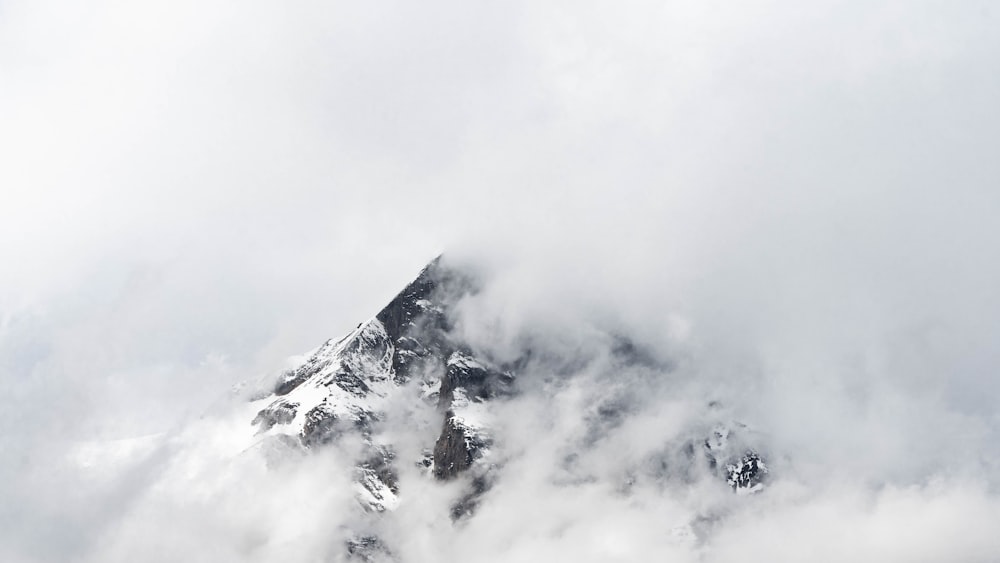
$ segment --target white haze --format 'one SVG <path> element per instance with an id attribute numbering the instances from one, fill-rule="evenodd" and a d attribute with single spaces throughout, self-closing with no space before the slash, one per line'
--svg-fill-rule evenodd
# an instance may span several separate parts
<path id="1" fill-rule="evenodd" d="M 496 408 L 506 473 L 469 523 L 456 527 L 444 516 L 456 486 L 437 486 L 402 466 L 403 505 L 380 527 L 389 545 L 412 561 L 730 561 L 746 557 L 784 561 L 996 561 L 1000 556 L 999 474 L 1000 210 L 1000 43 L 995 6 L 988 2 L 440 2 L 71 2 L 0 1 L 0 384 L 0 559 L 7 561 L 315 561 L 338 551 L 357 514 L 346 512 L 350 443 L 295 464 L 232 452 L 227 437 L 241 431 L 229 387 L 277 371 L 285 361 L 371 316 L 439 250 L 484 272 L 489 285 L 461 307 L 463 334 L 494 355 L 513 357 L 528 340 L 591 362 L 556 386 L 541 372 L 523 374 L 533 393 Z M 774 478 L 764 494 L 738 498 L 709 480 L 662 490 L 640 479 L 631 498 L 614 489 L 624 470 L 664 444 L 679 442 L 714 417 L 750 423 L 767 446 Z M 584 419 L 607 388 L 638 395 L 636 417 L 585 454 L 583 481 L 560 473 L 557 457 L 585 434 Z M 629 336 L 674 365 L 668 373 L 616 372 L 605 364 L 610 333 Z M 403 405 L 388 430 L 426 441 L 427 412 Z M 675 532 L 697 516 L 711 516 L 704 542 Z"/>

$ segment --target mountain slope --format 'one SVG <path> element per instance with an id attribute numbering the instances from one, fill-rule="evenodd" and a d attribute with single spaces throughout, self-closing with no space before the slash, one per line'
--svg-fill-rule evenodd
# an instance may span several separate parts
<path id="1" fill-rule="evenodd" d="M 254 401 L 259 408 L 253 422 L 261 439 L 274 439 L 292 449 L 315 450 L 342 440 L 356 440 L 359 444 L 355 470 L 357 503 L 370 515 L 394 510 L 406 492 L 399 489 L 398 464 L 420 464 L 429 480 L 449 481 L 467 475 L 469 484 L 451 505 L 451 519 L 469 517 L 502 471 L 502 457 L 494 454 L 490 404 L 518 395 L 515 366 L 527 365 L 528 356 L 510 365 L 497 366 L 462 340 L 452 331 L 456 304 L 479 290 L 475 277 L 443 264 L 440 258 L 433 261 L 381 311 L 339 340 L 329 340 L 311 352 L 300 365 L 281 374 L 271 393 Z M 674 468 L 676 458 L 714 472 L 740 494 L 761 490 L 768 469 L 758 453 L 740 438 L 744 428 L 736 423 L 719 423 L 700 444 L 692 440 L 663 454 L 657 464 L 671 469 L 654 472 L 656 479 L 689 471 Z M 399 445 L 380 432 L 381 424 L 401 400 L 419 400 L 436 412 L 439 430 L 433 443 L 417 444 L 423 453 L 422 459 L 398 459 Z M 630 414 L 627 402 L 617 401 L 611 392 L 589 421 L 588 438 L 575 448 L 584 449 L 619 425 Z M 346 545 L 349 556 L 368 560 L 388 555 L 388 549 L 376 535 L 358 533 Z M 651 363 L 640 349 L 624 338 L 614 348 L 620 365 Z M 573 463 L 577 452 L 570 452 L 566 463 Z M 552 352 L 534 350 L 541 357 Z M 652 364 L 650 369 L 666 369 Z"/>

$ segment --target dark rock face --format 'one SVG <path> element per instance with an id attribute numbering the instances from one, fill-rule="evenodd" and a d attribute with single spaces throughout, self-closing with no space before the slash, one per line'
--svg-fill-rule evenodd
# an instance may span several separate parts
<path id="1" fill-rule="evenodd" d="M 453 402 L 455 389 L 462 389 L 467 397 L 473 400 L 485 401 L 500 396 L 507 396 L 511 395 L 514 378 L 512 374 L 489 366 L 478 360 L 468 351 L 454 351 L 448 356 L 445 373 L 441 380 L 439 403 L 439 408 L 445 409 Z"/>
<path id="2" fill-rule="evenodd" d="M 728 475 L 727 481 L 734 490 L 739 491 L 743 490 L 752 491 L 756 486 L 762 482 L 768 471 L 766 466 L 757 453 L 751 450 L 746 452 L 742 457 L 735 461 L 735 463 L 727 464 L 726 469 Z"/>
<path id="3" fill-rule="evenodd" d="M 455 422 L 454 418 L 450 416 L 445 420 L 441 434 L 436 442 L 433 455 L 434 463 L 434 476 L 444 480 L 452 478 L 468 468 L 473 462 L 475 453 L 479 448 L 466 437 L 464 428 Z"/>
<path id="4" fill-rule="evenodd" d="M 447 335 L 450 325 L 448 316 L 450 308 L 463 295 L 474 291 L 474 283 L 470 278 L 442 266 L 440 257 L 429 263 L 414 281 L 410 284 L 376 315 L 376 319 L 384 326 L 388 339 L 395 347 L 391 368 L 394 379 L 401 385 L 420 372 L 439 370 L 454 347 Z"/>
<path id="5" fill-rule="evenodd" d="M 337 435 L 337 416 L 327 408 L 325 404 L 320 404 L 309 411 L 306 415 L 306 419 L 300 437 L 303 445 L 307 447 L 313 447 L 331 442 Z"/>
<path id="6" fill-rule="evenodd" d="M 403 336 L 419 323 L 429 323 L 441 329 L 446 329 L 446 322 L 443 311 L 431 308 L 432 303 L 422 303 L 430 300 L 437 291 L 454 279 L 455 275 L 448 272 L 443 268 L 439 256 L 425 267 L 414 281 L 405 288 L 375 316 L 382 323 L 391 340 L 396 341 Z M 428 317 L 428 311 L 433 311 L 437 313 Z"/>
<path id="7" fill-rule="evenodd" d="M 509 388 L 511 376 L 485 367 L 466 349 L 448 336 L 450 308 L 458 298 L 475 290 L 475 286 L 470 278 L 441 266 L 440 259 L 436 259 L 406 288 L 376 316 L 383 324 L 396 350 L 392 362 L 393 379 L 398 382 L 404 382 L 421 373 L 439 373 L 438 409 L 444 414 L 442 429 L 433 449 L 433 475 L 439 479 L 449 479 L 468 469 L 486 446 L 485 440 L 479 439 L 456 419 L 452 406 L 456 389 L 461 389 L 464 396 L 481 401 L 492 397 Z"/>

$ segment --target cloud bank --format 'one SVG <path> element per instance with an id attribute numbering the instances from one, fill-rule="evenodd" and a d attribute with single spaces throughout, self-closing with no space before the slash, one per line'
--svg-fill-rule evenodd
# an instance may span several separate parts
<path id="1" fill-rule="evenodd" d="M 0 7 L 0 149 L 6 157 L 0 172 L 0 374 L 5 390 L 0 417 L 0 556 L 8 561 L 169 560 L 317 560 L 341 548 L 345 525 L 364 517 L 343 509 L 347 450 L 276 466 L 265 454 L 230 452 L 240 403 L 226 400 L 231 385 L 277 371 L 284 360 L 366 319 L 439 250 L 481 272 L 488 283 L 480 295 L 462 304 L 461 331 L 491 355 L 514 358 L 531 342 L 581 361 L 573 367 L 540 364 L 520 382 L 534 393 L 496 407 L 509 475 L 464 527 L 438 518 L 456 492 L 403 473 L 414 500 L 381 525 L 390 545 L 411 560 L 674 559 L 723 562 L 748 553 L 777 560 L 990 561 L 1000 552 L 989 526 L 997 517 L 1000 298 L 997 143 L 1000 89 L 994 8 L 985 2 L 649 3 L 376 4 L 231 2 L 144 3 L 9 2 Z M 611 483 L 713 417 L 738 419 L 756 430 L 769 449 L 775 476 L 766 494 L 737 498 L 699 479 L 665 488 L 637 478 L 638 495 L 624 496 Z M 610 394 L 632 401 L 633 414 L 568 469 L 561 462 L 566 446 L 587 439 L 587 418 Z M 653 351 L 670 370 L 619 369 L 607 361 L 616 334 Z M 421 433 L 406 417 L 392 431 Z M 551 373 L 572 367 L 573 378 L 553 381 Z"/>

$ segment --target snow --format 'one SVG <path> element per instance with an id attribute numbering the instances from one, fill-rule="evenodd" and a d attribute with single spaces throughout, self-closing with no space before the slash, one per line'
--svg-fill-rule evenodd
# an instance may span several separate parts
<path id="1" fill-rule="evenodd" d="M 457 388 L 454 393 L 451 422 L 462 431 L 467 445 L 476 444 L 476 456 L 481 459 L 489 454 L 488 444 L 492 443 L 492 438 L 488 430 L 491 426 L 492 416 L 487 404 L 478 400 L 470 400 L 463 389 Z"/>
<path id="2" fill-rule="evenodd" d="M 339 340 L 329 340 L 318 348 L 293 369 L 319 368 L 316 372 L 283 396 L 270 395 L 251 404 L 254 413 L 279 404 L 298 404 L 295 415 L 290 422 L 278 423 L 255 437 L 257 445 L 267 436 L 284 435 L 298 437 L 303 435 L 309 413 L 318 407 L 341 420 L 362 420 L 381 412 L 399 387 L 392 378 L 392 358 L 395 349 L 382 323 L 373 317 Z M 399 501 L 397 496 L 378 476 L 372 469 L 359 467 L 355 488 L 355 499 L 366 509 L 378 512 L 395 509 Z M 424 395 L 439 391 L 440 381 L 424 387 Z"/>
<path id="3" fill-rule="evenodd" d="M 370 469 L 360 469 L 361 475 L 359 481 L 355 485 L 358 499 L 362 506 L 378 512 L 389 511 L 395 510 L 398 506 L 399 502 L 398 496 Z"/>
<path id="4" fill-rule="evenodd" d="M 346 337 L 334 344 L 331 338 L 301 365 L 326 363 L 322 369 L 282 397 L 270 396 L 258 402 L 258 410 L 282 401 L 299 405 L 293 420 L 287 424 L 276 424 L 263 434 L 301 435 L 305 426 L 307 414 L 318 406 L 323 405 L 325 410 L 339 418 L 357 420 L 360 413 L 370 413 L 378 410 L 397 387 L 391 378 L 391 358 L 394 349 L 388 341 L 388 336 L 381 322 L 373 318 L 359 326 Z M 361 395 L 343 388 L 336 379 L 346 366 L 370 391 Z M 375 358 L 368 351 L 376 350 L 381 346 L 385 347 L 384 353 Z"/>
<path id="5" fill-rule="evenodd" d="M 450 355 L 446 363 L 450 367 L 457 367 L 469 370 L 474 369 L 485 369 L 483 365 L 474 358 L 461 352 L 456 352 Z"/>
<path id="6" fill-rule="evenodd" d="M 453 420 L 467 430 L 466 434 L 472 433 L 476 435 L 481 435 L 484 431 L 484 429 L 490 426 L 491 416 L 487 404 L 478 400 L 470 400 L 462 388 L 456 388 L 454 392 L 452 404 Z"/>

